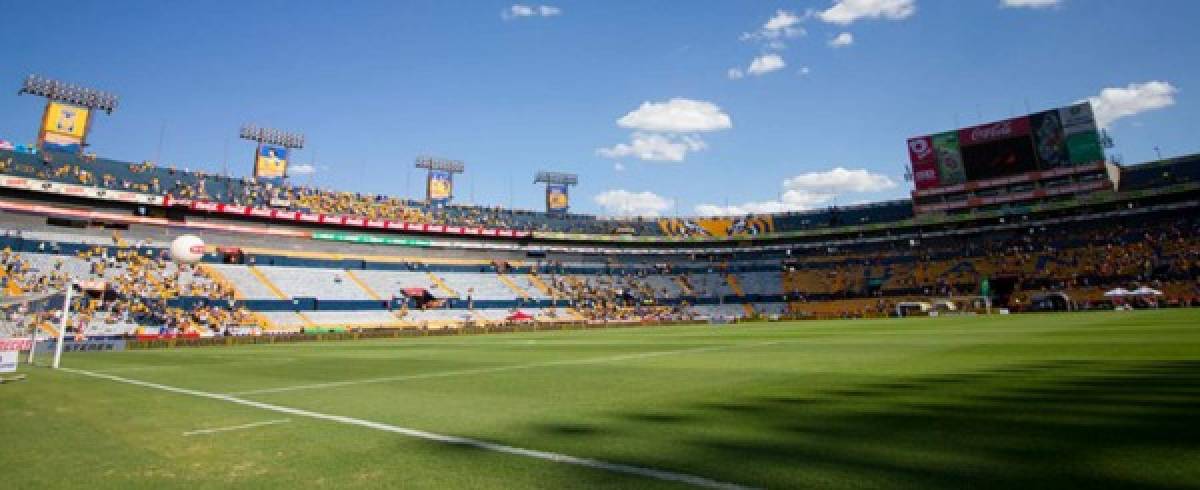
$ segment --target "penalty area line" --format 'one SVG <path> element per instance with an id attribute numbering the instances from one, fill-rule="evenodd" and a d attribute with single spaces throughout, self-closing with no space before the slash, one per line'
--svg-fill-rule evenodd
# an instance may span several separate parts
<path id="1" fill-rule="evenodd" d="M 224 432 L 239 430 L 290 422 L 290 419 L 277 419 L 265 421 L 232 426 L 206 429 L 201 429 L 185 432 L 182 435 L 186 437 L 197 435 L 203 435 Z"/>
<path id="2" fill-rule="evenodd" d="M 733 483 L 724 482 L 695 475 L 575 456 L 559 453 L 523 448 L 469 438 L 442 434 L 350 417 L 330 414 L 254 401 L 227 395 L 177 387 L 90 371 L 68 368 L 60 370 L 85 376 L 202 398 L 212 399 L 274 412 L 362 427 L 430 441 L 484 450 L 640 477 L 685 484 L 702 488 L 741 490 L 753 488 Z"/>

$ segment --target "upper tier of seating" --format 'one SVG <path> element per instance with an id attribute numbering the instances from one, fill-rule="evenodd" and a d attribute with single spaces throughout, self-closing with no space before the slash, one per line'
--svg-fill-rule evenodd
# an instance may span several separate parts
<path id="1" fill-rule="evenodd" d="M 422 201 L 389 196 L 327 190 L 247 178 L 237 178 L 148 163 L 133 163 L 59 153 L 33 154 L 0 149 L 0 174 L 4 174 L 184 199 L 195 199 L 239 205 L 282 208 L 310 213 L 353 216 L 409 222 L 498 228 L 525 231 L 549 231 L 570 233 L 656 235 L 687 233 L 698 228 L 662 225 L 657 219 L 639 218 L 611 219 L 582 214 L 557 214 L 497 207 L 449 205 L 434 206 Z M 908 199 L 869 204 L 772 215 L 770 230 L 783 231 L 904 220 L 912 217 L 912 206 Z"/>
<path id="2" fill-rule="evenodd" d="M 1122 190 L 1140 190 L 1178 184 L 1200 182 L 1200 155 L 1188 155 L 1186 156 L 1125 167 L 1122 172 L 1120 185 Z"/>
<path id="3" fill-rule="evenodd" d="M 456 205 L 436 206 L 420 200 L 400 197 L 328 190 L 273 181 L 231 177 L 148 162 L 136 163 L 62 153 L 33 153 L 0 149 L 0 174 L 20 176 L 184 199 L 196 199 L 238 205 L 281 208 L 309 213 L 354 216 L 375 219 L 461 226 L 477 226 L 524 231 L 550 231 L 567 233 L 657 235 L 708 233 L 725 225 L 728 229 L 764 231 L 759 227 L 742 223 L 726 223 L 708 226 L 686 220 L 630 218 L 611 219 L 582 214 L 558 214 L 484 206 Z M 760 221 L 768 231 L 783 232 L 853 225 L 888 223 L 913 218 L 912 202 L 906 199 L 866 204 L 773 214 Z M 1200 183 L 1200 154 L 1124 167 L 1120 181 L 1122 191 L 1142 190 L 1182 183 Z"/>

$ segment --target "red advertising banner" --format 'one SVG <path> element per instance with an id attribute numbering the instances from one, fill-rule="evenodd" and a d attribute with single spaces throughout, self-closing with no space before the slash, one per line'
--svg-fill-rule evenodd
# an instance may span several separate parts
<path id="1" fill-rule="evenodd" d="M 959 130 L 959 142 L 961 146 L 966 146 L 1029 135 L 1031 131 L 1031 125 L 1028 117 L 1020 117 Z"/>
<path id="2" fill-rule="evenodd" d="M 915 187 L 919 190 L 938 186 L 940 183 L 937 156 L 929 136 L 908 139 L 908 148 Z"/>
<path id="3" fill-rule="evenodd" d="M 27 338 L 4 338 L 0 340 L 0 351 L 27 351 L 31 349 L 32 343 L 31 339 Z"/>

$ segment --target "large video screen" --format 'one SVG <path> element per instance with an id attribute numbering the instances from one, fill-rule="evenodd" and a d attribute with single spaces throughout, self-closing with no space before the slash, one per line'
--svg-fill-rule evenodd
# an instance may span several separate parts
<path id="1" fill-rule="evenodd" d="M 1086 102 L 1020 117 L 937 134 L 908 139 L 908 145 L 913 179 L 917 190 L 961 184 L 967 181 L 996 178 L 1034 171 L 1103 161 L 1105 156 L 1090 104 Z"/>
<path id="2" fill-rule="evenodd" d="M 1027 136 L 1018 137 L 961 147 L 962 157 L 967 180 L 978 180 L 1002 177 L 1037 170 L 1037 160 L 1031 138 Z"/>

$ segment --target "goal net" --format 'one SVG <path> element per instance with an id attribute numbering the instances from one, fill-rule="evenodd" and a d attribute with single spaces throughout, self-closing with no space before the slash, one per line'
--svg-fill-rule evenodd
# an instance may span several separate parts
<path id="1" fill-rule="evenodd" d="M 15 369 L 17 363 L 27 363 L 33 365 L 49 365 L 57 368 L 59 357 L 55 354 L 63 336 L 62 328 L 66 322 L 62 319 L 64 302 L 66 295 L 62 292 L 56 292 L 0 298 L 0 375 Z"/>

